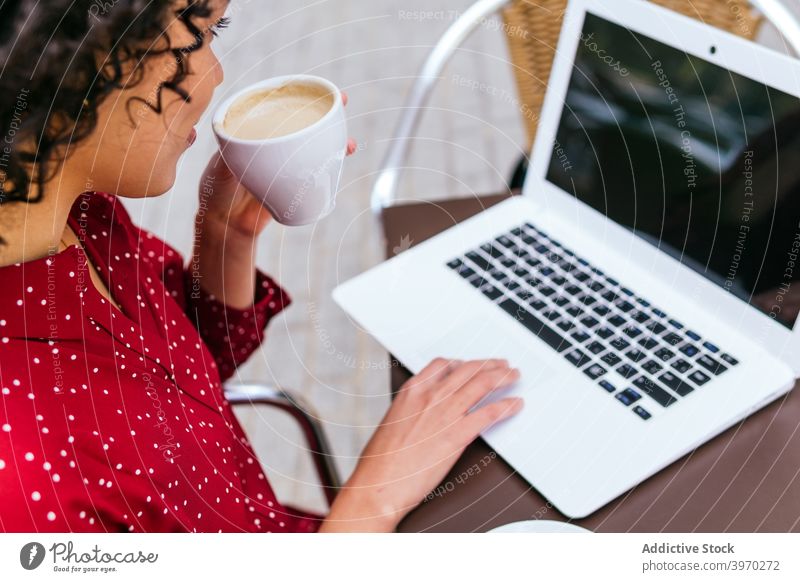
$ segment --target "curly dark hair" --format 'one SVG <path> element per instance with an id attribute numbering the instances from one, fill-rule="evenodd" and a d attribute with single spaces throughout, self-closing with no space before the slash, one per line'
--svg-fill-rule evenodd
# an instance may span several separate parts
<path id="1" fill-rule="evenodd" d="M 91 134 L 97 125 L 97 109 L 113 90 L 135 86 L 143 76 L 141 64 L 147 59 L 170 51 L 177 64 L 173 77 L 161 83 L 152 100 L 133 96 L 127 102 L 129 117 L 131 101 L 139 101 L 157 113 L 162 113 L 162 97 L 165 89 L 178 95 L 188 103 L 190 96 L 179 86 L 189 73 L 187 55 L 202 47 L 205 35 L 195 23 L 196 19 L 209 17 L 213 13 L 210 0 L 0 0 L 0 90 L 0 127 L 3 133 L 0 146 L 0 205 L 12 202 L 36 203 L 41 200 L 44 186 L 56 173 L 67 145 L 76 144 Z M 166 26 L 176 19 L 180 20 L 195 37 L 190 46 L 174 47 L 164 33 Z M 21 142 L 33 145 L 33 151 L 22 151 Z M 35 197 L 31 195 L 30 183 L 37 184 Z M 134 63 L 135 69 L 125 71 L 128 63 Z M 164 48 L 153 48 L 157 40 Z M 49 174 L 38 168 L 51 168 Z"/>

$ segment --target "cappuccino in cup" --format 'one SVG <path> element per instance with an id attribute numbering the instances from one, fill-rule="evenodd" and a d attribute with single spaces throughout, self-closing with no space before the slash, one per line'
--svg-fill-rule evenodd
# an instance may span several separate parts
<path id="1" fill-rule="evenodd" d="M 347 128 L 341 91 L 331 81 L 311 75 L 291 75 L 263 81 L 240 91 L 222 103 L 214 114 L 213 127 L 223 159 L 236 177 L 268 209 L 275 220 L 285 225 L 295 226 L 312 224 L 333 211 L 347 147 Z"/>
<path id="2" fill-rule="evenodd" d="M 319 85 L 297 82 L 245 95 L 233 104 L 228 111 L 224 123 L 224 129 L 229 135 L 242 139 L 256 140 L 280 137 L 297 132 L 320 121 L 333 107 L 334 97 L 327 88 Z"/>

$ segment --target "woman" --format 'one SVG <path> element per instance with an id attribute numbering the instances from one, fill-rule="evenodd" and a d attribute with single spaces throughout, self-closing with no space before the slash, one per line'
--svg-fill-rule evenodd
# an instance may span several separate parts
<path id="1" fill-rule="evenodd" d="M 270 219 L 265 210 L 239 185 L 218 156 L 211 160 L 200 182 L 205 211 L 188 269 L 173 248 L 134 226 L 117 197 L 159 196 L 173 187 L 177 161 L 194 139 L 194 129 L 223 76 L 210 42 L 226 25 L 227 0 L 125 0 L 102 4 L 92 0 L 52 0 L 47 3 L 8 0 L 0 5 L 3 148 L 0 152 L 0 282 L 0 530 L 15 531 L 390 531 L 444 476 L 467 444 L 488 426 L 520 410 L 520 399 L 503 399 L 473 410 L 484 397 L 516 380 L 519 372 L 500 360 L 460 362 L 436 359 L 404 386 L 369 443 L 357 467 L 325 519 L 280 507 L 220 386 L 257 347 L 268 320 L 291 302 L 287 292 L 253 265 L 257 238 Z"/>

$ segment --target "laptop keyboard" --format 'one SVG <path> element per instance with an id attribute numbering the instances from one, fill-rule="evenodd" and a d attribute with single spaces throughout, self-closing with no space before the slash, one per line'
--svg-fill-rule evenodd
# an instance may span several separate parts
<path id="1" fill-rule="evenodd" d="M 653 406 L 670 407 L 738 363 L 737 359 L 665 312 L 611 278 L 531 224 L 526 223 L 448 262 L 447 266 L 535 335 L 643 420 L 651 419 Z"/>

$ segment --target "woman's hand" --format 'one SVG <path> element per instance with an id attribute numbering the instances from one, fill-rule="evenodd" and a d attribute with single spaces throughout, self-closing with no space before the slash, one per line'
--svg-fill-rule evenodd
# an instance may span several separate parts
<path id="1" fill-rule="evenodd" d="M 520 373 L 504 360 L 480 360 L 464 362 L 439 358 L 433 361 L 417 375 L 403 385 L 377 431 L 368 444 L 353 475 L 337 497 L 320 531 L 393 531 L 404 516 L 421 502 L 443 479 L 467 446 L 484 430 L 495 423 L 519 412 L 523 406 L 520 398 L 506 398 L 483 406 L 471 412 L 485 397 L 517 380 Z"/>
<path id="2" fill-rule="evenodd" d="M 212 294 L 231 307 L 242 309 L 252 306 L 255 295 L 255 259 L 257 239 L 271 219 L 269 212 L 239 181 L 229 168 L 218 151 L 209 162 L 203 174 L 200 185 L 200 208 L 195 221 L 195 245 L 190 267 L 193 276 L 204 290 Z M 347 155 L 356 152 L 356 142 L 350 138 L 347 145 Z M 347 104 L 347 96 L 343 93 L 343 101 Z"/>
<path id="3" fill-rule="evenodd" d="M 266 208 L 243 186 L 239 182 L 225 163 L 220 153 L 216 152 L 205 169 L 200 186 L 200 201 L 204 214 L 203 219 L 209 223 L 205 226 L 210 235 L 221 239 L 230 237 L 239 238 L 256 238 L 265 228 L 271 217 Z M 349 139 L 347 145 L 347 156 L 354 154 L 357 147 L 355 140 Z M 347 93 L 342 93 L 343 101 L 346 107 L 348 101 Z"/>

